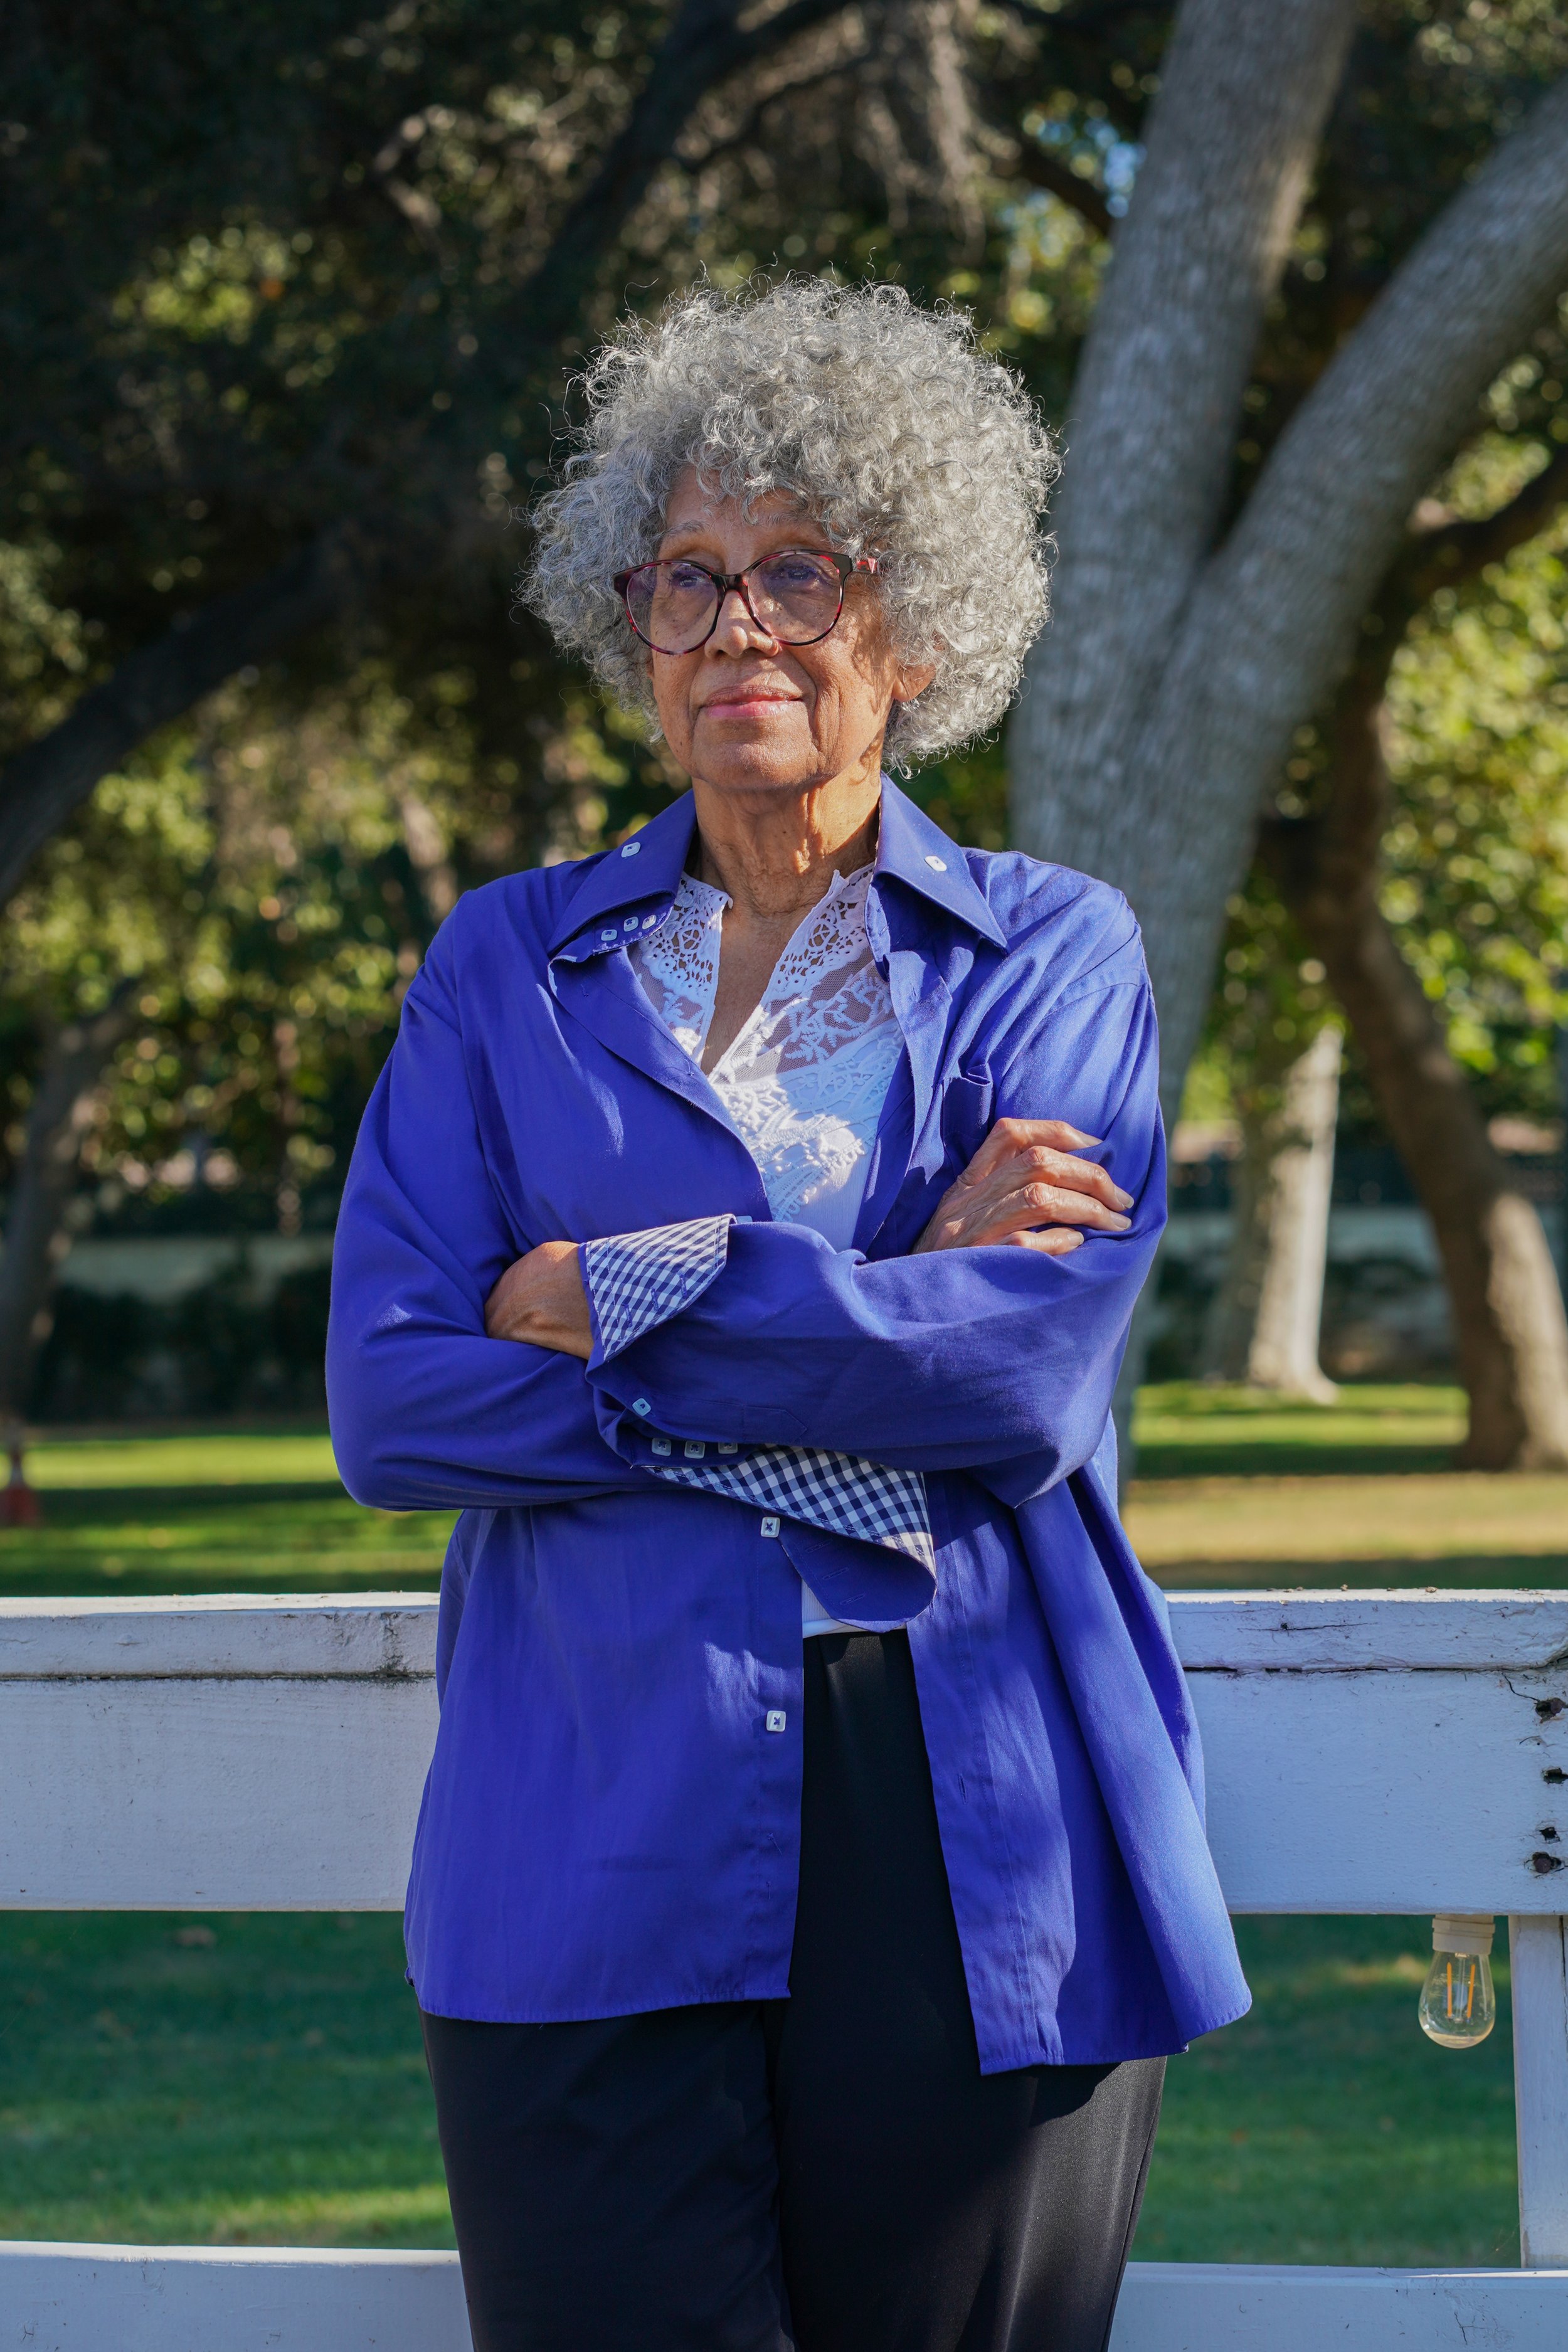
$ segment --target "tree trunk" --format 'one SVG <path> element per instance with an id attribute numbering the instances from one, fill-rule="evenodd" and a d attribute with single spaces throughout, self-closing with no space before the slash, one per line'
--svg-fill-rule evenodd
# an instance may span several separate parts
<path id="1" fill-rule="evenodd" d="M 1216 543 L 1258 332 L 1298 214 L 1353 26 L 1350 0 L 1184 0 L 1163 64 L 1141 167 L 1075 382 L 1057 529 L 1060 548 L 1053 621 L 1036 648 L 1010 739 L 1014 841 L 1025 852 L 1092 872 L 1124 889 L 1142 927 L 1162 1023 L 1165 1118 L 1173 1123 L 1208 998 L 1229 895 L 1239 885 L 1295 730 L 1328 705 L 1350 661 L 1358 625 L 1403 545 L 1411 513 L 1470 431 L 1484 392 L 1553 307 L 1568 274 L 1568 77 L 1551 89 L 1437 215 L 1297 409 L 1228 534 Z M 1118 1396 L 1131 1393 L 1147 1318 L 1135 1323 Z"/>
<path id="2" fill-rule="evenodd" d="M 1226 540 L 1215 544 L 1258 333 L 1339 74 L 1352 13 L 1331 0 L 1184 0 L 1168 54 L 1143 162 L 1093 322 L 1075 392 L 1058 529 L 1057 616 L 1037 646 L 1013 734 L 1014 837 L 1024 850 L 1095 872 L 1125 888 L 1144 929 L 1164 1035 L 1168 1116 L 1201 1027 L 1228 896 L 1244 875 L 1258 821 L 1299 728 L 1327 705 L 1350 657 L 1357 625 L 1402 544 L 1411 512 L 1469 430 L 1483 392 L 1549 310 L 1568 276 L 1568 79 L 1552 89 L 1437 216 L 1297 410 Z"/>
<path id="3" fill-rule="evenodd" d="M 1327 1023 L 1288 1073 L 1269 1156 L 1267 1245 L 1256 1316 L 1246 1360 L 1247 1384 L 1322 1402 L 1331 1402 L 1338 1391 L 1320 1368 L 1319 1350 L 1342 1045 L 1339 1028 Z"/>
<path id="4" fill-rule="evenodd" d="M 430 807 L 410 789 L 401 794 L 399 803 L 405 847 L 423 901 L 427 920 L 427 934 L 432 936 L 454 908 L 459 892 L 446 838 Z"/>
<path id="5" fill-rule="evenodd" d="M 1268 1256 L 1272 1119 L 1244 1114 L 1240 1118 L 1241 1150 L 1230 1165 L 1231 1234 L 1221 1282 L 1209 1305 L 1204 1328 L 1198 1372 L 1204 1380 L 1233 1384 L 1245 1381 Z"/>
<path id="6" fill-rule="evenodd" d="M 124 984 L 100 1014 L 59 1028 L 49 1040 L 29 1113 L 25 1147 L 14 1174 L 0 1271 L 0 1423 L 15 1427 L 26 1412 L 36 1359 L 52 1327 L 50 1302 L 59 1267 L 70 1247 L 68 1212 L 77 1181 L 81 1145 L 92 1118 L 93 1097 L 107 1062 L 132 1023 L 132 983 Z"/>
<path id="7" fill-rule="evenodd" d="M 1459 1369 L 1469 1400 L 1469 1429 L 1459 1459 L 1476 1468 L 1568 1467 L 1568 1323 L 1540 1216 L 1489 1142 L 1483 1117 L 1419 982 L 1404 960 L 1377 899 L 1380 845 L 1386 819 L 1387 785 L 1379 731 L 1380 705 L 1352 694 L 1336 729 L 1331 798 L 1325 816 L 1304 824 L 1272 827 L 1266 838 L 1272 866 L 1303 936 L 1321 961 L 1361 1047 L 1381 1111 L 1435 1229 L 1452 1309 Z"/>
<path id="8" fill-rule="evenodd" d="M 1339 1029 L 1329 1023 L 1288 1068 L 1277 1099 L 1242 1108 L 1243 1150 L 1233 1170 L 1234 1228 L 1225 1276 L 1209 1313 L 1202 1367 L 1204 1375 L 1326 1403 L 1338 1392 L 1321 1370 L 1318 1356 L 1342 1045 Z"/>

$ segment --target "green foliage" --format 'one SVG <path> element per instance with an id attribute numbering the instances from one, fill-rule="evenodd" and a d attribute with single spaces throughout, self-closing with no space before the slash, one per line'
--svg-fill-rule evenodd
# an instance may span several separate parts
<path id="1" fill-rule="evenodd" d="M 559 344 L 539 344 L 524 287 L 645 80 L 674 5 L 498 9 L 491 0 L 413 0 L 384 18 L 291 0 L 236 13 L 207 0 L 90 0 L 87 9 L 13 15 L 0 34 L 7 94 L 0 137 L 0 351 L 15 423 L 0 457 L 0 755 L 53 725 L 82 687 L 212 595 L 251 580 L 327 522 L 364 517 L 421 553 L 349 622 L 232 684 L 211 709 L 143 753 L 34 873 L 7 956 L 0 1076 L 13 1115 L 24 1107 L 42 1024 L 137 975 L 145 1025 L 123 1051 L 95 1150 L 100 1168 L 167 1169 L 190 1141 L 282 1192 L 331 1183 L 436 913 L 409 848 L 409 801 L 426 809 L 453 885 L 612 841 L 660 806 L 681 780 L 508 605 L 521 546 L 514 511 L 553 457 L 574 354 L 622 301 L 648 306 L 702 272 L 729 285 L 760 266 L 887 277 L 963 301 L 1059 416 L 1109 249 L 1101 231 L 1038 180 L 1037 163 L 1124 211 L 1172 10 L 982 7 L 966 29 L 963 82 L 944 73 L 925 14 L 873 5 L 707 100 L 622 232 L 569 291 Z M 1568 30 L 1547 0 L 1379 0 L 1367 10 L 1249 389 L 1235 471 L 1240 499 L 1296 404 L 1423 227 L 1535 91 L 1568 63 Z M 1289 942 L 1265 973 L 1277 913 L 1252 889 L 1237 904 L 1226 976 L 1203 1085 L 1225 1097 L 1243 1062 L 1321 1013 Z M 1427 958 L 1475 1066 L 1538 1068 L 1509 1024 L 1515 999 L 1542 1022 L 1550 908 L 1509 963 L 1488 939 L 1484 987 L 1452 978 L 1487 929 L 1479 891 L 1465 918 L 1429 922 Z M 929 772 L 918 787 L 939 823 L 988 847 L 1005 839 L 1002 756 L 994 744 Z M 1517 443 L 1562 434 L 1567 360 L 1552 323 L 1495 388 L 1491 421 Z"/>
<path id="2" fill-rule="evenodd" d="M 1289 914 L 1265 875 L 1255 867 L 1243 891 L 1231 897 L 1220 969 L 1200 1050 L 1188 1074 L 1184 1107 L 1185 1115 L 1198 1120 L 1235 1116 L 1249 1128 L 1262 1127 L 1280 1108 L 1287 1073 L 1324 1024 L 1339 1018 L 1320 961 L 1306 955 Z"/>
<path id="3" fill-rule="evenodd" d="M 1441 1011 L 1451 1052 L 1480 1082 L 1488 1105 L 1550 1117 L 1557 1108 L 1552 1060 L 1554 1025 L 1568 1019 L 1568 519 L 1486 574 L 1471 593 L 1440 593 L 1396 658 L 1389 693 L 1389 759 L 1398 805 L 1384 844 L 1384 906 L 1429 997 Z"/>

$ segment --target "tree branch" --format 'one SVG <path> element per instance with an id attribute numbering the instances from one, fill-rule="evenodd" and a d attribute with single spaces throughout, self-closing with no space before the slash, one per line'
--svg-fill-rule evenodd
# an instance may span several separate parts
<path id="1" fill-rule="evenodd" d="M 1147 930 L 1171 1066 L 1180 1073 L 1198 1034 L 1226 896 L 1244 873 L 1259 814 L 1272 793 L 1296 728 L 1325 708 L 1352 664 L 1358 627 L 1402 543 L 1415 503 L 1470 434 L 1485 390 L 1549 311 L 1568 278 L 1568 77 L 1550 90 L 1427 229 L 1290 420 L 1224 546 L 1189 577 L 1179 620 L 1115 774 L 1100 770 L 1097 790 L 1116 799 L 1110 877 L 1126 891 Z M 1160 780 L 1154 796 L 1122 790 L 1131 776 Z M 1053 853 L 1091 865 L 1080 840 Z M 1129 599 L 1129 626 L 1146 612 L 1137 596 Z M 1119 689 L 1097 669 L 1094 681 L 1108 695 Z"/>
<path id="2" fill-rule="evenodd" d="M 1487 386 L 1551 309 L 1568 278 L 1568 77 L 1548 92 L 1419 241 L 1288 425 L 1238 521 L 1191 603 L 1152 732 L 1178 723 L 1191 734 L 1195 716 L 1214 758 L 1229 770 L 1244 740 L 1251 775 L 1271 777 L 1300 715 L 1323 706 L 1347 661 L 1356 627 L 1395 556 L 1415 503 L 1464 439 Z"/>
<path id="3" fill-rule="evenodd" d="M 686 153 L 679 158 L 682 169 L 691 176 L 705 171 L 721 159 L 752 143 L 767 114 L 774 106 L 789 101 L 872 62 L 876 53 L 868 47 L 836 58 L 819 68 L 779 83 L 758 97 L 738 124 L 695 154 Z"/>
<path id="4" fill-rule="evenodd" d="M 742 0 L 687 0 L 658 53 L 628 121 L 612 142 L 590 184 L 568 209 L 547 255 L 509 307 L 533 341 L 553 342 L 564 331 L 586 278 L 646 193 L 658 169 L 674 154 L 677 141 L 703 96 L 739 71 L 779 52 L 800 35 L 842 14 L 850 0 L 795 0 L 761 24 L 741 30 Z"/>
<path id="5" fill-rule="evenodd" d="M 193 707 L 239 668 L 267 659 L 288 641 L 331 618 L 372 578 L 377 559 L 363 536 L 340 525 L 324 533 L 262 579 L 209 604 L 123 661 L 109 678 L 82 696 L 64 720 L 11 759 L 0 772 L 0 905 L 11 896 L 31 857 L 93 790 L 100 778 L 120 766 L 150 734 Z"/>
<path id="6" fill-rule="evenodd" d="M 1047 192 L 1081 216 L 1100 236 L 1110 238 L 1115 225 L 1103 194 L 1089 181 L 1085 180 L 1025 134 L 1016 138 L 1017 154 L 1012 167 L 1014 174 Z"/>
<path id="7" fill-rule="evenodd" d="M 1558 446 L 1514 498 L 1489 517 L 1472 520 L 1448 518 L 1424 523 L 1418 508 L 1415 532 L 1378 598 L 1380 612 L 1392 595 L 1410 616 L 1443 587 L 1464 583 L 1528 542 L 1546 528 L 1568 498 L 1568 446 Z"/>
<path id="8" fill-rule="evenodd" d="M 152 731 L 179 717 L 240 667 L 268 658 L 308 629 L 326 624 L 380 577 L 416 561 L 413 540 L 396 555 L 389 530 L 344 521 L 331 527 L 265 578 L 202 609 L 155 643 L 131 655 L 105 682 L 87 692 L 59 725 L 11 759 L 0 772 L 0 906 L 8 898 L 37 850 Z M 608 251 L 702 99 L 720 83 L 843 12 L 850 0 L 797 0 L 748 30 L 739 26 L 745 0 L 686 0 L 655 56 L 642 91 L 585 189 L 569 208 L 547 253 L 505 309 L 495 343 L 505 347 L 509 383 L 564 334 L 595 268 Z"/>

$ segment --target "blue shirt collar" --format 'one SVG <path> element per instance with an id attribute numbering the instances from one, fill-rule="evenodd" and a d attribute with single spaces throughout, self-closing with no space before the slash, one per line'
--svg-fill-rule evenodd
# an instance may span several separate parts
<path id="1" fill-rule="evenodd" d="M 891 877 L 1001 948 L 1006 948 L 1007 939 L 971 872 L 966 855 L 926 816 L 913 801 L 884 775 L 876 879 Z"/>
<path id="2" fill-rule="evenodd" d="M 607 950 L 613 946 L 631 943 L 674 896 L 688 861 L 695 822 L 694 799 L 689 791 L 616 849 L 605 853 L 591 866 L 563 908 L 548 944 L 552 958 L 575 940 L 580 955 Z M 966 856 L 889 779 L 884 776 L 875 880 L 892 878 L 1004 949 L 1007 940 L 971 873 Z"/>

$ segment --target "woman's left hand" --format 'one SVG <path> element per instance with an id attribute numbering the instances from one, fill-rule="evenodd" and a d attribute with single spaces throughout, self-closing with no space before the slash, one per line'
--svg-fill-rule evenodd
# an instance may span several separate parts
<path id="1" fill-rule="evenodd" d="M 593 1339 L 588 1303 L 581 1274 L 578 1244 L 564 1241 L 546 1241 L 511 1264 L 494 1286 L 485 1305 L 485 1327 L 488 1336 L 521 1342 L 588 1360 L 592 1351 Z"/>

